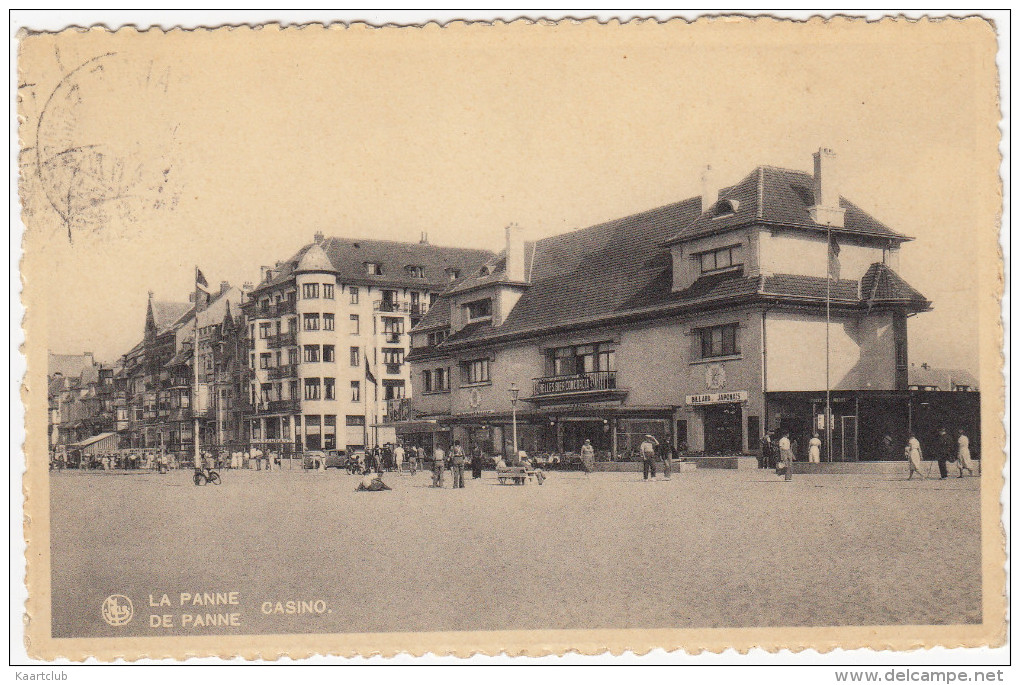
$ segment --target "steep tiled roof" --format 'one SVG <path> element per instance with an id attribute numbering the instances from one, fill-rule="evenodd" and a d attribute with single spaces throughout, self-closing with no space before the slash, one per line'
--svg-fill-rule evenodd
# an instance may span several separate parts
<path id="1" fill-rule="evenodd" d="M 711 212 L 702 214 L 672 237 L 671 241 L 684 240 L 755 222 L 796 226 L 825 228 L 811 220 L 809 209 L 814 203 L 812 174 L 769 166 L 761 166 L 734 186 L 722 189 L 719 194 L 720 201 L 734 201 L 735 211 L 716 216 Z M 840 233 L 884 237 L 899 241 L 911 239 L 892 230 L 841 196 L 840 204 L 845 210 L 844 227 L 834 230 Z"/>
<path id="2" fill-rule="evenodd" d="M 191 311 L 193 306 L 191 303 L 183 302 L 175 302 L 151 300 L 151 304 L 155 326 L 158 334 L 162 334 L 174 326 L 187 318 Z"/>
<path id="3" fill-rule="evenodd" d="M 871 265 L 861 281 L 861 296 L 864 301 L 871 303 L 906 301 L 927 308 L 930 303 L 923 295 L 907 283 L 895 271 L 880 262 Z"/>
<path id="4" fill-rule="evenodd" d="M 48 375 L 52 376 L 57 373 L 61 374 L 65 377 L 78 377 L 86 367 L 94 365 L 95 361 L 91 353 L 79 354 L 59 354 L 49 353 L 48 358 Z"/>
<path id="5" fill-rule="evenodd" d="M 451 269 L 463 274 L 472 272 L 494 256 L 491 251 L 475 249 L 448 247 L 429 244 L 367 239 L 353 239 L 330 237 L 318 244 L 328 257 L 342 282 L 353 283 L 375 283 L 394 286 L 445 288 L 450 282 Z M 316 242 L 305 246 L 280 266 L 272 279 L 257 286 L 256 290 L 287 281 L 304 255 Z M 367 275 L 365 263 L 379 264 L 382 275 Z M 422 267 L 425 278 L 413 277 L 407 267 Z"/>
<path id="6" fill-rule="evenodd" d="M 763 294 L 790 297 L 798 297 L 816 299 L 825 299 L 827 278 L 798 275 L 780 274 L 765 276 L 762 290 Z M 859 301 L 858 289 L 859 283 L 855 280 L 839 280 L 832 283 L 828 294 L 831 300 L 851 301 L 855 303 Z"/>

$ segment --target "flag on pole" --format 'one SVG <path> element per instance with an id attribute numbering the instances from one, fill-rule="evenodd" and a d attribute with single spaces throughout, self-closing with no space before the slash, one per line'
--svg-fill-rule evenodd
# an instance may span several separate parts
<path id="1" fill-rule="evenodd" d="M 195 274 L 195 279 L 196 287 L 208 293 L 208 283 L 205 277 L 199 268 L 196 265 Z"/>
<path id="2" fill-rule="evenodd" d="M 828 248 L 828 277 L 835 281 L 840 280 L 840 263 L 839 261 L 840 247 L 838 242 L 830 237 Z"/>
<path id="3" fill-rule="evenodd" d="M 374 385 L 378 385 L 377 379 L 371 371 L 368 359 L 368 355 L 366 353 L 365 357 L 365 361 L 366 379 Z"/>
<path id="4" fill-rule="evenodd" d="M 196 265 L 195 272 L 195 301 L 196 309 L 202 309 L 208 305 L 211 298 L 211 295 L 208 289 L 208 282 L 201 270 Z"/>

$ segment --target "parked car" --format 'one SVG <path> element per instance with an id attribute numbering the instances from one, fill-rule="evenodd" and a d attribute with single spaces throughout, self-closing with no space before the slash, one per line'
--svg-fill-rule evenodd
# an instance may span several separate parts
<path id="1" fill-rule="evenodd" d="M 345 468 L 346 460 L 346 454 L 345 450 L 331 449 L 325 451 L 325 469 L 334 468 L 341 469 Z"/>
<path id="2" fill-rule="evenodd" d="M 326 454 L 322 451 L 314 450 L 314 451 L 305 451 L 302 456 L 302 465 L 304 469 L 315 470 L 320 468 L 320 465 L 324 463 L 326 459 Z"/>

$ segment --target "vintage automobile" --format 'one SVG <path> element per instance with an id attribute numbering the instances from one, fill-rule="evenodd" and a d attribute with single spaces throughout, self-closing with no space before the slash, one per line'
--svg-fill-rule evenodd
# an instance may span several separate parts
<path id="1" fill-rule="evenodd" d="M 344 450 L 332 449 L 326 450 L 315 450 L 303 452 L 303 468 L 311 470 L 326 469 L 334 468 L 341 469 L 345 468 L 346 462 L 346 454 Z"/>

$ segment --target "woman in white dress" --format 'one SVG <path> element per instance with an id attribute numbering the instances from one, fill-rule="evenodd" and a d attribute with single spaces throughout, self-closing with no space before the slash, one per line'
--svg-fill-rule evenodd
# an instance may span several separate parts
<path id="1" fill-rule="evenodd" d="M 809 453 L 808 455 L 810 463 L 820 463 L 820 452 L 822 443 L 817 432 L 814 432 L 809 442 Z"/>
<path id="2" fill-rule="evenodd" d="M 911 433 L 905 450 L 908 461 L 908 467 L 909 471 L 908 480 L 912 479 L 913 476 L 916 472 L 923 480 L 925 476 L 921 470 L 922 458 L 922 450 L 920 444 L 915 435 Z"/>
<path id="3" fill-rule="evenodd" d="M 959 478 L 963 478 L 963 471 L 967 470 L 970 475 L 974 475 L 974 464 L 970 457 L 969 443 L 969 439 L 962 430 L 958 430 L 958 443 L 957 464 L 959 468 Z"/>

